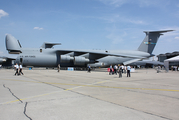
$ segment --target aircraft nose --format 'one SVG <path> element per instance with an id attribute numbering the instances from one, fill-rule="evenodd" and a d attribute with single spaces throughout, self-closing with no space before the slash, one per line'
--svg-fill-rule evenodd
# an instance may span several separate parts
<path id="1" fill-rule="evenodd" d="M 13 35 L 7 34 L 5 39 L 6 47 L 7 50 L 19 50 L 20 49 L 20 45 L 17 39 L 12 36 Z"/>

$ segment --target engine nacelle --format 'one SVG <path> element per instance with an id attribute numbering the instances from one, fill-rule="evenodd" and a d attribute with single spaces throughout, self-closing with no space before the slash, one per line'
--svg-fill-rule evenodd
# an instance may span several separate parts
<path id="1" fill-rule="evenodd" d="M 89 63 L 90 60 L 85 58 L 86 57 L 76 56 L 78 57 L 74 57 L 74 65 L 86 65 L 84 64 Z"/>
<path id="2" fill-rule="evenodd" d="M 99 63 L 89 64 L 91 67 L 105 67 L 109 65 L 110 64 L 108 64 L 101 62 L 97 62 Z"/>
<path id="3" fill-rule="evenodd" d="M 67 55 L 61 55 L 60 58 L 61 56 L 60 61 L 60 62 L 64 63 L 68 63 L 73 60 L 73 57 L 71 57 Z"/>

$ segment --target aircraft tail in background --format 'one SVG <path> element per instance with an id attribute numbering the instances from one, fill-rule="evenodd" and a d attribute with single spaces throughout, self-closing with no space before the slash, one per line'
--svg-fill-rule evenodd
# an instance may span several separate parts
<path id="1" fill-rule="evenodd" d="M 143 41 L 140 45 L 138 49 L 140 51 L 146 52 L 150 54 L 152 54 L 152 53 L 157 42 L 160 36 L 160 35 L 164 35 L 162 33 L 173 31 L 174 30 L 163 30 L 161 31 L 144 31 L 146 34 L 146 36 Z"/>

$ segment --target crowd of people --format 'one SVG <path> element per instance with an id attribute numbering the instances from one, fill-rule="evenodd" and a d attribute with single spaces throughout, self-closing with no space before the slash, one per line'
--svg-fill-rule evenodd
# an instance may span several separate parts
<path id="1" fill-rule="evenodd" d="M 179 71 L 179 66 L 171 66 L 171 70 L 174 71 Z"/>
<path id="2" fill-rule="evenodd" d="M 120 79 L 121 78 L 123 73 L 126 74 L 127 72 L 127 77 L 131 77 L 130 70 L 131 72 L 131 66 L 127 65 L 129 66 L 120 65 L 122 66 L 118 65 L 120 66 L 114 65 L 113 67 L 111 64 L 109 69 L 108 67 L 109 75 L 117 74 L 115 75 L 119 74 Z M 92 66 L 88 65 L 87 70 L 88 73 L 90 73 L 92 68 L 90 67 Z M 57 67 L 58 71 L 56 72 L 60 72 L 60 65 L 59 63 Z"/>
<path id="3" fill-rule="evenodd" d="M 129 66 L 119 65 L 120 66 L 114 65 L 115 66 L 110 65 L 110 68 L 107 70 L 109 71 L 109 75 L 111 75 L 116 74 L 117 76 L 117 72 L 119 74 L 119 78 L 121 78 L 123 73 L 126 74 L 127 71 L 127 77 L 131 77 L 130 73 L 131 69 L 131 66 L 127 65 Z"/>

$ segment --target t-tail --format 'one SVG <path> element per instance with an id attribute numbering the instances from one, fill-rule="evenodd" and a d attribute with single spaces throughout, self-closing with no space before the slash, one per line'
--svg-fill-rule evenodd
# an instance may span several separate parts
<path id="1" fill-rule="evenodd" d="M 9 34 L 7 34 L 5 38 L 6 48 L 10 54 L 17 54 L 21 53 L 21 45 L 19 41 L 19 40 L 16 39 L 16 38 Z"/>
<path id="2" fill-rule="evenodd" d="M 146 34 L 146 36 L 141 44 L 138 49 L 140 51 L 146 52 L 150 54 L 152 54 L 152 53 L 157 42 L 160 36 L 160 35 L 164 35 L 162 33 L 173 31 L 174 30 L 165 30 L 161 31 L 144 31 Z"/>

